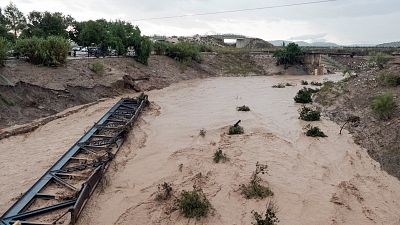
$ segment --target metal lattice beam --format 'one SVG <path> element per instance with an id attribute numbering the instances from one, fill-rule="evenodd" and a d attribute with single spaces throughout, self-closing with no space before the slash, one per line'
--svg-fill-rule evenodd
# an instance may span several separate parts
<path id="1" fill-rule="evenodd" d="M 4 213 L 0 219 L 1 225 L 11 225 L 18 221 L 23 225 L 34 224 L 55 224 L 59 222 L 73 224 L 75 223 L 85 204 L 101 179 L 110 162 L 118 151 L 123 143 L 127 134 L 143 109 L 148 103 L 147 96 L 142 95 L 137 98 L 123 98 L 117 103 L 87 132 L 13 205 Z"/>

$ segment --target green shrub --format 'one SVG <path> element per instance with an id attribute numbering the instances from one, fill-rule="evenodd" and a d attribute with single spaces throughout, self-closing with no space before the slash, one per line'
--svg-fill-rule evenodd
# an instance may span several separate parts
<path id="1" fill-rule="evenodd" d="M 242 128 L 240 125 L 236 125 L 238 126 L 231 126 L 229 129 L 229 130 L 228 134 L 231 135 L 243 134 L 244 132 L 243 126 Z"/>
<path id="2" fill-rule="evenodd" d="M 200 46 L 199 44 L 200 52 L 213 52 L 213 48 L 211 46 L 204 44 L 200 44 Z"/>
<path id="3" fill-rule="evenodd" d="M 279 223 L 279 220 L 276 215 L 277 211 L 277 210 L 274 203 L 272 202 L 271 202 L 267 205 L 267 209 L 264 215 L 265 218 L 261 217 L 263 216 L 257 212 L 256 213 L 253 209 L 252 213 L 256 222 L 251 224 L 258 225 L 275 225 Z"/>
<path id="4" fill-rule="evenodd" d="M 275 52 L 274 51 L 273 57 L 277 58 L 277 65 L 284 65 L 286 69 L 289 65 L 301 64 L 303 62 L 304 58 L 304 53 L 302 49 L 296 44 L 295 43 L 291 43 L 282 49 Z"/>
<path id="5" fill-rule="evenodd" d="M 171 198 L 172 196 L 172 187 L 169 183 L 165 182 L 163 184 L 159 185 L 158 186 L 158 192 L 156 196 L 156 200 L 159 201 L 167 200 Z"/>
<path id="6" fill-rule="evenodd" d="M 302 88 L 304 89 L 299 90 L 297 94 L 294 98 L 295 102 L 298 103 L 311 103 L 312 101 L 312 89 Z"/>
<path id="7" fill-rule="evenodd" d="M 226 155 L 226 154 L 223 153 L 221 149 L 218 149 L 214 154 L 214 155 L 213 159 L 215 163 L 219 163 L 220 161 L 222 162 L 226 162 L 228 159 Z"/>
<path id="8" fill-rule="evenodd" d="M 169 45 L 169 46 L 166 51 L 166 55 L 178 61 L 183 62 L 189 62 L 193 60 L 197 62 L 201 62 L 200 51 L 200 47 L 196 44 L 195 44 L 188 42 L 179 42 L 181 43 L 173 44 Z"/>
<path id="9" fill-rule="evenodd" d="M 389 119 L 393 113 L 395 109 L 396 105 L 394 101 L 393 95 L 389 93 L 387 93 L 380 96 L 375 97 L 372 102 L 372 109 L 376 115 L 377 115 L 382 119 Z"/>
<path id="10" fill-rule="evenodd" d="M 300 119 L 306 121 L 319 121 L 320 119 L 320 111 L 311 109 L 312 108 L 304 107 L 303 107 L 300 112 Z"/>
<path id="11" fill-rule="evenodd" d="M 395 87 L 400 85 L 400 75 L 396 75 L 392 73 L 381 73 L 379 77 L 380 81 L 385 85 L 388 86 Z"/>
<path id="12" fill-rule="evenodd" d="M 247 199 L 251 199 L 256 198 L 262 199 L 270 196 L 274 196 L 272 190 L 268 187 L 263 186 L 261 183 L 262 179 L 259 176 L 260 173 L 263 174 L 267 173 L 267 165 L 262 165 L 257 162 L 256 166 L 256 170 L 253 173 L 251 177 L 250 183 L 245 185 L 245 184 L 240 185 L 241 194 Z"/>
<path id="13" fill-rule="evenodd" d="M 301 83 L 301 85 L 308 85 L 309 84 L 308 81 L 304 80 L 302 80 Z"/>
<path id="14" fill-rule="evenodd" d="M 329 137 L 322 131 L 321 131 L 319 127 L 316 127 L 309 125 L 305 127 L 306 131 L 306 133 L 305 131 L 306 136 L 313 137 Z"/>
<path id="15" fill-rule="evenodd" d="M 199 134 L 201 137 L 205 137 L 205 136 L 207 132 L 205 129 L 201 129 L 199 132 Z"/>
<path id="16" fill-rule="evenodd" d="M 4 63 L 7 58 L 8 45 L 6 39 L 2 37 L 0 37 L 0 67 L 5 65 L 4 64 Z"/>
<path id="17" fill-rule="evenodd" d="M 93 63 L 89 66 L 89 68 L 90 70 L 99 75 L 102 75 L 104 72 L 104 64 L 102 62 L 98 61 L 97 61 Z"/>
<path id="18" fill-rule="evenodd" d="M 170 44 L 166 42 L 162 42 L 158 41 L 154 43 L 153 48 L 156 55 L 165 55 L 168 48 Z"/>
<path id="19" fill-rule="evenodd" d="M 244 112 L 250 111 L 250 108 L 248 106 L 244 105 L 243 106 L 237 107 L 237 111 L 246 111 Z"/>
<path id="20" fill-rule="evenodd" d="M 136 55 L 136 60 L 141 63 L 145 65 L 148 65 L 148 58 L 150 57 L 152 50 L 152 43 L 150 39 L 146 37 L 141 37 L 138 43 L 135 47 Z"/>
<path id="21" fill-rule="evenodd" d="M 67 58 L 69 48 L 69 44 L 67 40 L 61 37 L 51 36 L 47 38 L 39 38 L 35 37 L 27 39 L 19 39 L 16 43 L 15 49 L 17 53 L 21 56 L 27 57 L 28 61 L 34 64 L 41 64 L 47 66 L 55 66 L 60 65 L 65 63 Z"/>
<path id="22" fill-rule="evenodd" d="M 185 217 L 190 218 L 196 218 L 198 219 L 202 217 L 206 217 L 209 211 L 211 206 L 205 195 L 202 191 L 201 189 L 197 189 L 195 187 L 193 191 L 183 191 L 180 196 L 180 197 L 177 202 L 178 202 L 178 206 L 180 211 Z"/>
<path id="23" fill-rule="evenodd" d="M 247 199 L 259 198 L 262 199 L 271 196 L 273 196 L 273 194 L 272 190 L 268 187 L 266 187 L 261 184 L 260 185 L 261 179 L 262 178 L 257 177 L 254 179 L 252 179 L 250 183 L 246 185 L 242 184 L 240 188 L 241 190 L 241 194 Z"/>
<path id="24" fill-rule="evenodd" d="M 390 56 L 384 53 L 380 52 L 377 52 L 370 54 L 370 58 L 369 60 L 371 65 L 374 66 L 378 67 L 379 69 L 383 69 L 385 66 L 390 60 Z"/>

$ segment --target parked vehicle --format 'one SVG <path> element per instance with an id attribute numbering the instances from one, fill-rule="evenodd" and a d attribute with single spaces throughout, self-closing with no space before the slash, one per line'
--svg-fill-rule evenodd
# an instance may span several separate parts
<path id="1" fill-rule="evenodd" d="M 136 54 L 135 50 L 128 50 L 128 51 L 126 55 L 127 56 L 132 57 L 136 56 Z"/>
<path id="2" fill-rule="evenodd" d="M 80 46 L 75 46 L 77 47 L 73 47 L 72 50 L 73 51 L 81 51 L 82 47 Z"/>
<path id="3" fill-rule="evenodd" d="M 112 49 L 109 49 L 108 51 L 108 55 L 111 56 L 117 56 L 118 55 L 116 50 Z"/>
<path id="4" fill-rule="evenodd" d="M 101 48 L 95 47 L 89 47 L 88 50 L 88 54 L 89 58 L 91 56 L 95 56 L 97 58 L 102 57 L 104 58 L 107 54 L 107 52 L 102 50 Z"/>

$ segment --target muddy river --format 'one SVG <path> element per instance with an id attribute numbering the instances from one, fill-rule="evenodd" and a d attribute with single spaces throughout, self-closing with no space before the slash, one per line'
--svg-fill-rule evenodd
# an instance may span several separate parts
<path id="1" fill-rule="evenodd" d="M 299 120 L 298 110 L 302 106 L 294 103 L 293 98 L 301 87 L 300 80 L 321 80 L 327 78 L 307 76 L 281 76 L 275 77 L 218 78 L 187 81 L 159 90 L 148 92 L 152 106 L 144 113 L 110 167 L 106 177 L 83 211 L 79 224 L 114 225 L 149 224 L 249 224 L 253 221 L 251 210 L 262 212 L 268 202 L 274 201 L 278 208 L 278 217 L 281 225 L 347 224 L 351 225 L 386 224 L 391 225 L 400 224 L 400 182 L 380 169 L 379 164 L 371 159 L 364 149 L 355 144 L 347 131 L 339 135 L 339 126 L 325 118 L 312 124 L 318 126 L 327 134 L 327 138 L 311 138 L 304 135 L 303 127 L 310 123 Z M 50 122 L 32 133 L 13 137 L 0 141 L 0 182 L 0 211 L 4 212 L 16 197 L 27 188 L 102 115 L 119 99 L 112 99 L 90 107 L 67 117 Z M 192 190 L 193 186 L 201 187 L 211 203 L 213 210 L 207 218 L 198 221 L 185 219 L 173 206 L 173 202 L 158 202 L 154 200 L 158 185 L 164 182 L 171 183 L 176 196 L 183 190 Z M 257 162 L 268 165 L 268 174 L 260 176 L 274 193 L 273 197 L 261 200 L 247 200 L 241 196 L 238 185 L 248 183 Z M 239 120 L 245 131 L 243 135 L 227 136 L 228 127 Z M 219 148 L 228 156 L 229 162 L 217 164 L 213 163 L 213 154 Z M 296 85 L 276 90 L 270 86 L 282 82 Z M 251 112 L 238 112 L 235 107 L 246 104 L 251 108 Z M 204 138 L 198 134 L 201 129 L 207 130 Z"/>

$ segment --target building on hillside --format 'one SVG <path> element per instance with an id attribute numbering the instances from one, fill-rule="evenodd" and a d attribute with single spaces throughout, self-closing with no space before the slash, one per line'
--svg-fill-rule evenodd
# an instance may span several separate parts
<path id="1" fill-rule="evenodd" d="M 236 48 L 245 48 L 250 42 L 250 38 L 237 38 L 236 41 Z"/>

